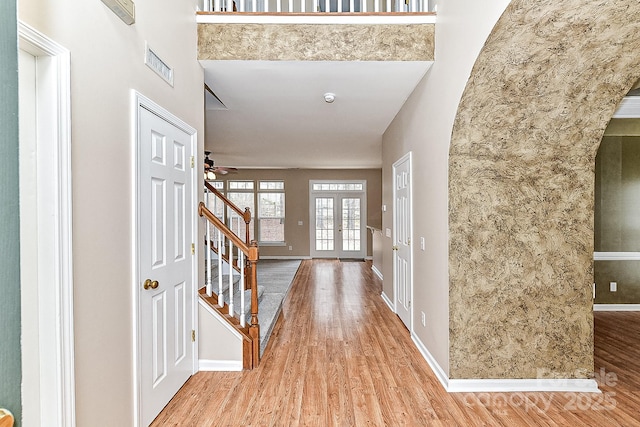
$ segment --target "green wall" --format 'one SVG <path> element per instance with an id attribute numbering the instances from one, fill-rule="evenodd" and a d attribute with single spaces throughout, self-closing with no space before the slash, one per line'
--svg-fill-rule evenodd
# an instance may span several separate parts
<path id="1" fill-rule="evenodd" d="M 594 246 L 596 252 L 640 252 L 640 136 L 614 136 L 608 135 L 603 138 L 596 160 Z M 594 280 L 596 284 L 596 303 L 614 303 L 618 304 L 631 303 L 640 303 L 640 261 L 595 261 L 594 266 Z M 610 282 L 617 282 L 617 292 L 610 292 Z"/>
<path id="2" fill-rule="evenodd" d="M 16 1 L 0 1 L 0 226 L 0 406 L 10 410 L 19 421 L 21 417 L 21 397 L 20 304 L 19 234 L 18 141 L 18 97 L 17 22 Z"/>

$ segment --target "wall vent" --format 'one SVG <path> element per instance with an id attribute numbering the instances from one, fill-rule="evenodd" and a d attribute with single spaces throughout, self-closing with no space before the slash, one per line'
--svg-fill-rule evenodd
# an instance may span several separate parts
<path id="1" fill-rule="evenodd" d="M 167 82 L 167 83 L 173 87 L 173 69 L 164 61 L 146 44 L 145 47 L 145 64 L 154 71 Z"/>

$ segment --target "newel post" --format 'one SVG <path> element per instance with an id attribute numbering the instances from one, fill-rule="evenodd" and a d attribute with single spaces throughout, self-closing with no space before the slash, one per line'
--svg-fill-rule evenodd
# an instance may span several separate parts
<path id="1" fill-rule="evenodd" d="M 255 240 L 251 242 L 249 249 L 248 259 L 250 267 L 249 271 L 251 291 L 251 318 L 249 328 L 249 335 L 251 336 L 253 345 L 252 352 L 253 366 L 254 368 L 258 366 L 260 358 L 260 328 L 258 320 L 258 302 L 257 279 L 257 264 L 259 257 L 258 245 Z"/>

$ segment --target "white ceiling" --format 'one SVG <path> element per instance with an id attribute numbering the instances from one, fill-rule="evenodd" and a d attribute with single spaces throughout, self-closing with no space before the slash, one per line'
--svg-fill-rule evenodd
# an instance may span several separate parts
<path id="1" fill-rule="evenodd" d="M 388 61 L 382 62 L 267 61 L 206 61 L 201 61 L 205 71 L 205 82 L 227 108 L 222 108 L 211 95 L 207 95 L 206 110 L 205 149 L 211 151 L 217 166 L 229 166 L 246 168 L 381 168 L 381 141 L 383 133 L 432 63 Z M 327 92 L 336 93 L 335 103 L 325 103 L 323 95 Z"/>

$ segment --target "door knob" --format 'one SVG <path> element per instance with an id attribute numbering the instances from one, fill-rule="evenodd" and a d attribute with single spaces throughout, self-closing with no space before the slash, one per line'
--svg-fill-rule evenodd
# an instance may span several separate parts
<path id="1" fill-rule="evenodd" d="M 143 288 L 146 290 L 151 289 L 155 289 L 159 286 L 159 282 L 154 280 L 153 282 L 151 279 L 146 279 L 143 285 Z"/>

